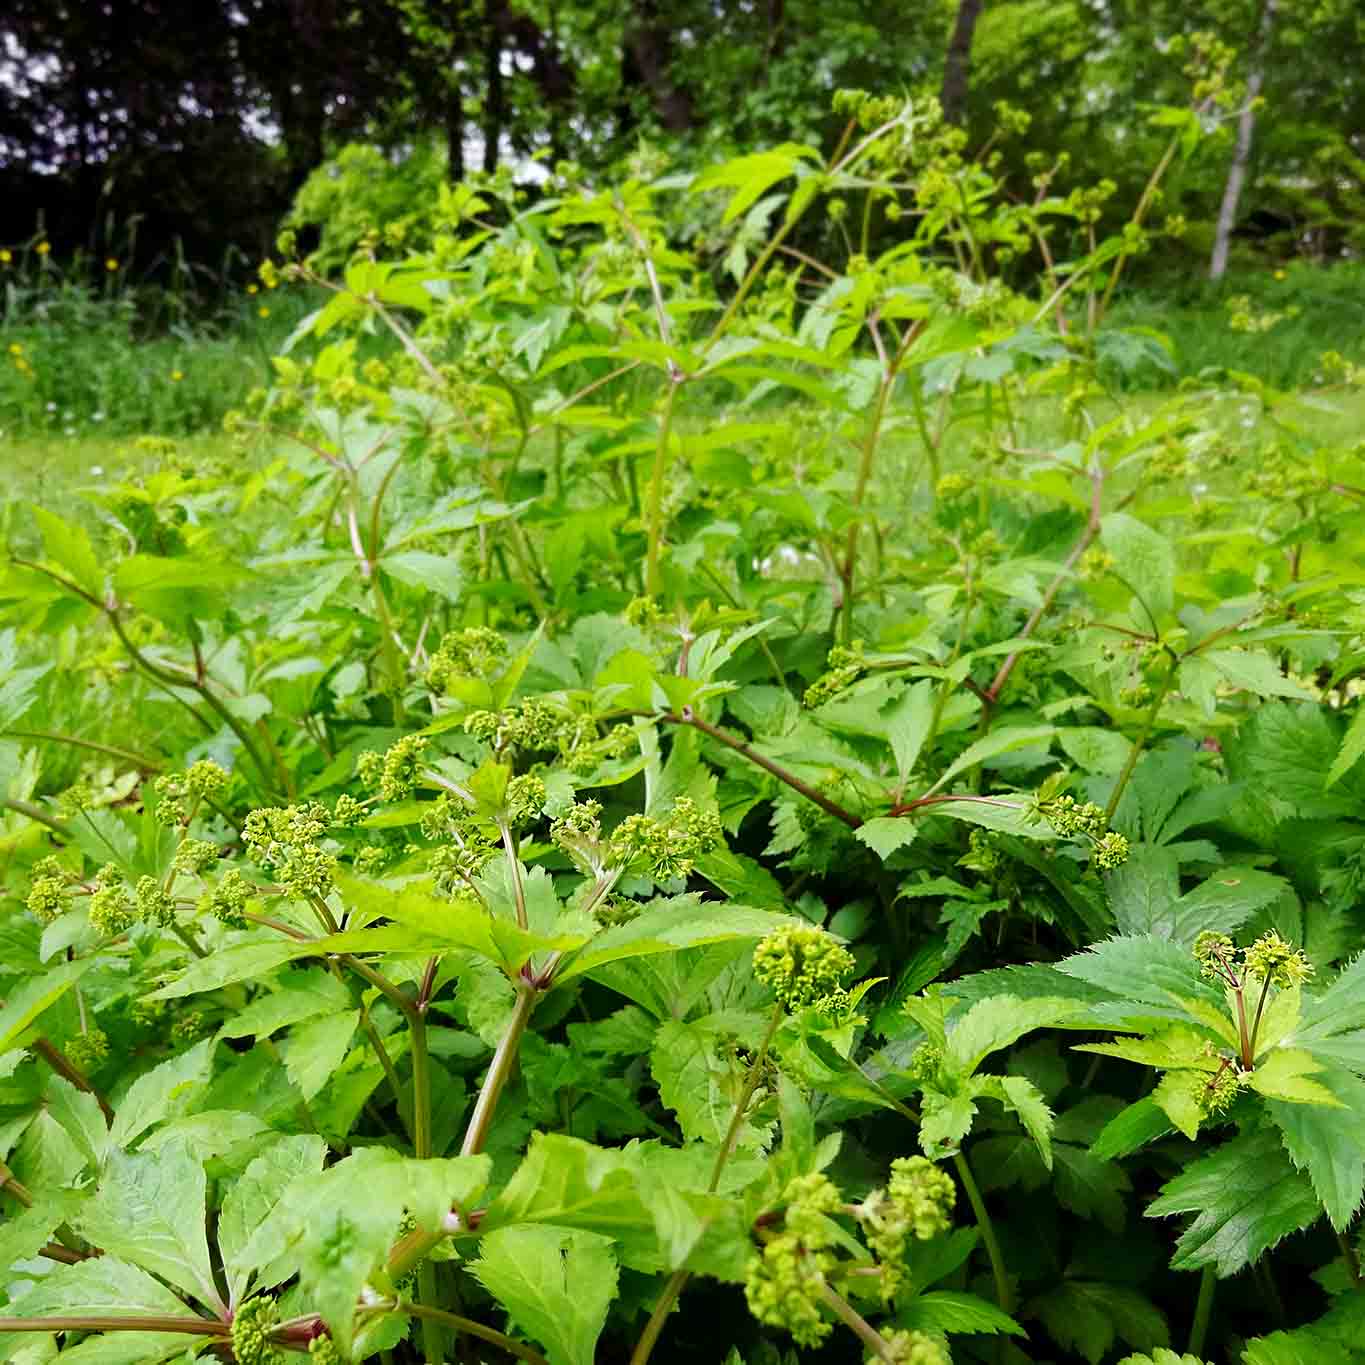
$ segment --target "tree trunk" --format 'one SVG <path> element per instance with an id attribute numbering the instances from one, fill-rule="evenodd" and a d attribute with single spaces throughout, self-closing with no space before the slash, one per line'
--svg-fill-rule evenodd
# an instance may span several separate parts
<path id="1" fill-rule="evenodd" d="M 496 5 L 490 0 L 485 9 L 486 35 L 485 64 L 486 89 L 483 128 L 484 147 L 483 154 L 483 170 L 490 174 L 497 169 L 501 139 L 506 117 L 502 58 L 503 46 Z"/>
<path id="2" fill-rule="evenodd" d="M 945 119 L 950 123 L 961 124 L 965 119 L 969 83 L 971 51 L 975 27 L 984 7 L 984 0 L 959 0 L 959 5 L 947 52 L 940 99 Z"/>
<path id="3" fill-rule="evenodd" d="M 690 92 L 674 83 L 670 76 L 671 35 L 653 0 L 634 0 L 634 22 L 628 23 L 624 41 L 623 72 L 626 85 L 641 85 L 647 90 L 661 123 L 671 132 L 686 132 L 694 122 L 694 108 Z"/>
<path id="4" fill-rule="evenodd" d="M 1216 281 L 1222 278 L 1227 269 L 1231 235 L 1236 222 L 1239 202 L 1246 178 L 1252 150 L 1255 120 L 1254 104 L 1263 86 L 1266 64 L 1277 8 L 1277 0 L 1263 0 L 1258 35 L 1252 56 L 1244 106 L 1238 119 L 1237 138 L 1218 216 L 1209 273 L 1210 279 Z"/>

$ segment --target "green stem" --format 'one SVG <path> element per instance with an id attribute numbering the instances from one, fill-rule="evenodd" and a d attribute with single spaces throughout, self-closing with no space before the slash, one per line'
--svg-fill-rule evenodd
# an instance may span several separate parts
<path id="1" fill-rule="evenodd" d="M 361 1025 L 368 1041 L 379 1062 L 394 1096 L 400 1119 L 415 1147 L 415 1123 L 413 1114 L 404 1102 L 404 1096 L 393 1061 L 367 1008 L 362 1008 Z"/>
<path id="2" fill-rule="evenodd" d="M 1348 1275 L 1353 1286 L 1359 1290 L 1362 1283 L 1362 1278 L 1359 1259 L 1350 1241 L 1348 1234 L 1344 1231 L 1338 1231 L 1336 1235 L 1345 1263 Z"/>
<path id="3" fill-rule="evenodd" d="M 59 732 L 10 728 L 3 733 L 15 738 L 66 744 L 119 758 L 145 771 L 154 772 L 162 771 L 165 765 L 162 760 L 152 758 L 118 746 L 110 745 Z"/>
<path id="4" fill-rule="evenodd" d="M 1167 669 L 1152 704 L 1145 717 L 1140 731 L 1132 746 L 1105 808 L 1105 818 L 1106 824 L 1112 821 L 1128 782 L 1158 721 L 1160 711 L 1173 684 L 1179 660 L 1172 652 Z"/>
<path id="5" fill-rule="evenodd" d="M 413 1109 L 413 1144 L 415 1157 L 422 1159 L 432 1157 L 432 1142 L 431 1077 L 424 1011 L 419 1007 L 409 1019 L 412 1073 Z"/>
<path id="6" fill-rule="evenodd" d="M 421 1325 L 422 1347 L 426 1365 L 443 1365 L 446 1357 L 446 1342 L 441 1323 L 433 1317 L 418 1314 Z M 436 1272 L 434 1264 L 427 1258 L 419 1264 L 417 1271 L 417 1302 L 411 1306 L 416 1307 L 434 1304 L 437 1297 Z"/>
<path id="7" fill-rule="evenodd" d="M 656 598 L 660 592 L 659 560 L 662 535 L 664 486 L 668 471 L 668 447 L 676 395 L 682 381 L 680 376 L 671 377 L 660 419 L 658 437 L 650 483 L 647 492 L 647 546 L 645 576 L 646 594 Z"/>
<path id="8" fill-rule="evenodd" d="M 513 892 L 517 922 L 521 929 L 526 930 L 528 926 L 528 920 L 523 879 L 516 839 L 510 825 L 506 821 L 499 819 L 498 826 L 508 863 Z"/>
<path id="9" fill-rule="evenodd" d="M 48 1039 L 39 1036 L 29 1045 L 29 1049 L 44 1060 L 56 1073 L 76 1088 L 89 1094 L 95 1098 L 106 1120 L 112 1124 L 114 1113 L 106 1098 L 96 1089 L 85 1075 Z"/>
<path id="10" fill-rule="evenodd" d="M 826 1283 L 820 1287 L 823 1301 L 845 1325 L 849 1327 L 875 1357 L 894 1365 L 900 1357 L 893 1355 L 885 1339 L 844 1298 Z"/>
<path id="11" fill-rule="evenodd" d="M 783 1018 L 781 1005 L 775 1008 L 759 1050 L 750 1069 L 713 1169 L 707 1193 L 715 1193 L 726 1165 L 733 1152 L 743 1120 L 758 1084 L 771 1042 Z M 667 1281 L 635 1346 L 629 1365 L 646 1365 L 659 1338 L 666 1320 L 690 1278 L 690 1271 L 680 1267 Z"/>
<path id="12" fill-rule="evenodd" d="M 64 838 L 70 838 L 70 830 L 66 825 L 31 802 L 17 799 L 0 799 L 0 808 L 11 810 L 47 827 Z"/>
<path id="13" fill-rule="evenodd" d="M 518 983 L 516 1004 L 489 1067 L 461 1147 L 461 1155 L 475 1155 L 482 1150 L 490 1130 L 500 1095 L 515 1065 L 521 1040 L 537 1001 L 538 993 L 530 982 L 523 980 Z"/>
<path id="14" fill-rule="evenodd" d="M 723 1171 L 734 1151 L 750 1103 L 761 1079 L 771 1042 L 784 1017 L 783 1007 L 779 1004 L 774 1009 L 759 1049 L 750 1067 L 720 1150 L 717 1154 L 708 1186 L 708 1193 L 714 1194 L 718 1188 Z"/>
<path id="15" fill-rule="evenodd" d="M 474 1320 L 426 1305 L 406 1302 L 400 1305 L 401 1311 L 415 1317 L 444 1325 L 495 1345 L 512 1355 L 536 1365 L 550 1365 L 545 1357 L 533 1349 L 496 1330 Z"/>
<path id="16" fill-rule="evenodd" d="M 1250 1052 L 1254 1062 L 1256 1048 L 1263 1012 L 1266 1005 L 1271 982 L 1269 976 L 1263 982 L 1252 1025 L 1250 1039 Z"/>
<path id="17" fill-rule="evenodd" d="M 173 922 L 170 926 L 172 931 L 196 958 L 202 959 L 208 956 L 207 952 L 199 942 L 191 930 L 177 922 Z"/>
<path id="18" fill-rule="evenodd" d="M 1251 1037 L 1248 1029 L 1243 986 L 1235 989 L 1234 994 L 1238 1021 L 1242 1069 L 1249 1072 L 1254 1066 Z"/>
<path id="19" fill-rule="evenodd" d="M 1198 1295 L 1187 1350 L 1190 1355 L 1202 1359 L 1205 1342 L 1213 1305 L 1217 1280 L 1215 1269 L 1212 1265 L 1206 1265 L 1202 1268 Z"/>
<path id="20" fill-rule="evenodd" d="M 954 1166 L 973 1210 L 991 1266 L 998 1306 L 1004 1313 L 1013 1312 L 1013 1300 L 1005 1264 L 994 1226 L 964 1154 L 960 1151 L 953 1156 Z"/>
<path id="21" fill-rule="evenodd" d="M 74 1331 L 86 1332 L 131 1331 L 173 1333 L 221 1337 L 225 1339 L 230 1336 L 230 1328 L 222 1321 L 188 1317 L 147 1315 L 143 1316 L 106 1316 L 0 1317 L 0 1333 L 36 1332 L 47 1333 Z"/>
<path id="22" fill-rule="evenodd" d="M 690 1272 L 685 1269 L 678 1269 L 667 1281 L 635 1346 L 628 1365 L 646 1365 L 657 1342 L 667 1318 L 690 1277 Z"/>

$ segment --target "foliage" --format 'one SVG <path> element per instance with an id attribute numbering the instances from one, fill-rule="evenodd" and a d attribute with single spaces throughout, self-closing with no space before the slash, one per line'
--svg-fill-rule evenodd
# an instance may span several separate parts
<path id="1" fill-rule="evenodd" d="M 1106 236 L 1090 189 L 1023 207 L 932 103 L 841 92 L 833 152 L 794 140 L 677 177 L 562 184 L 528 207 L 504 177 L 440 194 L 425 249 L 386 257 L 363 245 L 335 278 L 289 258 L 262 271 L 324 291 L 274 363 L 276 381 L 230 424 L 264 448 L 246 469 L 178 464 L 86 490 L 87 515 L 13 507 L 0 650 L 4 849 L 0 1125 L 7 1275 L 0 1347 L 10 1359 L 440 1360 L 493 1348 L 531 1361 L 780 1360 L 823 1344 L 880 1361 L 1277 1359 L 1359 1349 L 1365 967 L 1357 920 L 1365 843 L 1360 446 L 1318 438 L 1299 414 L 1360 382 L 1348 361 L 1302 398 L 1245 376 L 1130 407 L 1106 376 L 1141 352 L 1108 311 L 1128 265 L 1155 237 L 1137 220 Z M 674 197 L 713 200 L 713 253 L 682 252 L 664 229 Z M 837 224 L 847 249 L 824 259 L 783 251 L 806 214 Z M 1185 106 L 1161 115 L 1174 165 L 1201 127 Z M 885 251 L 861 228 L 875 206 L 902 226 Z M 1024 279 L 1016 246 L 1052 263 Z"/>

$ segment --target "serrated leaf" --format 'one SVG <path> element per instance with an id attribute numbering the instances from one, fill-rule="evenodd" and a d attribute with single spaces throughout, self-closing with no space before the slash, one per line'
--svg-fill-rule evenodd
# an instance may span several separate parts
<path id="1" fill-rule="evenodd" d="M 1351 723 L 1342 739 L 1340 748 L 1324 780 L 1324 790 L 1329 789 L 1342 779 L 1365 754 L 1365 705 L 1358 705 Z"/>
<path id="2" fill-rule="evenodd" d="M 925 1091 L 923 1095 L 919 1136 L 920 1146 L 925 1155 L 936 1160 L 956 1152 L 971 1129 L 976 1110 L 973 1100 L 965 1095 L 945 1096 L 933 1091 Z"/>
<path id="3" fill-rule="evenodd" d="M 96 1193 L 83 1208 L 78 1224 L 84 1236 L 104 1251 L 153 1272 L 218 1311 L 224 1308 L 214 1282 L 205 1232 L 207 1181 L 202 1163 L 183 1142 L 171 1142 L 152 1153 L 127 1154 L 117 1150 L 110 1152 Z"/>
<path id="4" fill-rule="evenodd" d="M 86 1195 L 76 1191 L 57 1191 L 45 1196 L 30 1207 L 20 1209 L 0 1223 L 0 1265 L 11 1268 L 19 1262 L 35 1258 L 51 1239 L 55 1230 L 74 1216 Z"/>
<path id="5" fill-rule="evenodd" d="M 623 1152 L 604 1149 L 568 1135 L 536 1133 L 516 1173 L 484 1214 L 483 1228 L 500 1228 L 517 1224 L 546 1223 L 603 1234 L 613 1240 L 622 1263 L 633 1269 L 656 1271 L 663 1265 L 655 1238 L 654 1221 L 637 1188 L 632 1158 Z"/>
<path id="6" fill-rule="evenodd" d="M 1277 1047 L 1264 1056 L 1258 1056 L 1255 1068 L 1246 1076 L 1246 1084 L 1269 1099 L 1293 1103 L 1335 1107 L 1342 1102 L 1329 1089 L 1311 1076 L 1323 1070 L 1323 1064 L 1305 1050 Z"/>
<path id="7" fill-rule="evenodd" d="M 555 979 L 559 985 L 602 966 L 621 960 L 736 939 L 757 939 L 793 921 L 787 916 L 738 904 L 704 904 L 694 896 L 684 896 L 650 904 L 635 919 L 597 935 L 581 952 L 570 958 Z"/>
<path id="8" fill-rule="evenodd" d="M 889 714 L 887 735 L 896 764 L 899 783 L 904 785 L 910 776 L 932 726 L 934 703 L 934 686 L 929 680 L 923 680 L 908 687 Z"/>
<path id="9" fill-rule="evenodd" d="M 729 1129 L 740 1087 L 738 1071 L 719 1056 L 718 1040 L 715 1030 L 680 1020 L 667 1020 L 660 1026 L 650 1055 L 650 1065 L 663 1103 L 675 1113 L 686 1140 L 720 1143 Z M 737 1140 L 738 1147 L 755 1146 L 761 1141 L 761 1133 L 747 1120 L 741 1124 Z"/>
<path id="10" fill-rule="evenodd" d="M 1365 1197 L 1365 1082 L 1347 1073 L 1339 1071 L 1330 1074 L 1330 1085 L 1339 1107 L 1272 1101 L 1265 1108 L 1280 1129 L 1284 1146 L 1296 1168 L 1307 1173 L 1336 1231 L 1343 1231 L 1351 1224 Z"/>
<path id="11" fill-rule="evenodd" d="M 0 1013 L 0 1053 L 7 1052 L 19 1043 L 28 1029 L 69 991 L 94 962 L 93 957 L 82 960 L 62 963 L 43 974 L 27 981 L 10 993 Z"/>
<path id="12" fill-rule="evenodd" d="M 1068 1279 L 1031 1303 L 1032 1309 L 1042 1320 L 1051 1336 L 1063 1346 L 1073 1349 L 1095 1365 L 1108 1353 L 1117 1339 L 1146 1351 L 1165 1345 L 1170 1336 L 1164 1315 L 1140 1292 L 1129 1286 L 1105 1282 Z"/>
<path id="13" fill-rule="evenodd" d="M 968 747 L 943 773 L 926 794 L 936 793 L 956 777 L 971 768 L 1006 753 L 1038 745 L 1051 740 L 1056 733 L 1056 726 L 998 726 Z"/>
<path id="14" fill-rule="evenodd" d="M 1188 1071 L 1175 1071 L 1163 1076 L 1150 1097 L 1174 1127 L 1192 1141 L 1197 1137 L 1199 1128 L 1206 1115 L 1201 1100 L 1201 1092 L 1208 1084 L 1201 1074 Z"/>
<path id="15" fill-rule="evenodd" d="M 111 1254 L 85 1259 L 75 1264 L 57 1264 L 37 1283 L 17 1297 L 6 1309 L 6 1316 L 27 1318 L 54 1315 L 131 1317 L 151 1315 L 168 1315 L 187 1318 L 191 1315 L 171 1291 L 143 1270 Z"/>
<path id="16" fill-rule="evenodd" d="M 291 1031 L 283 1051 L 286 1072 L 297 1087 L 305 1100 L 311 1100 L 324 1086 L 345 1059 L 360 1016 L 358 1009 L 314 1019 L 297 1026 Z"/>
<path id="17" fill-rule="evenodd" d="M 251 1161 L 224 1198 L 217 1228 L 217 1238 L 233 1304 L 241 1301 L 249 1279 L 249 1268 L 242 1264 L 241 1257 L 255 1230 L 266 1218 L 291 1183 L 298 1177 L 319 1173 L 327 1150 L 325 1141 L 314 1134 L 284 1136 Z"/>
<path id="18" fill-rule="evenodd" d="M 380 562 L 383 571 L 404 584 L 436 594 L 450 602 L 457 603 L 462 599 L 465 583 L 464 574 L 456 558 L 415 550 L 406 550 L 384 555 Z"/>
<path id="19" fill-rule="evenodd" d="M 960 1016 L 947 1036 L 944 1065 L 957 1075 L 970 1076 L 987 1055 L 1011 1044 L 1033 1030 L 1051 1025 L 1082 1011 L 1076 1001 L 1059 997 L 1026 999 L 1006 995 L 982 999 Z"/>
<path id="20" fill-rule="evenodd" d="M 912 819 L 895 817 L 877 817 L 863 822 L 854 832 L 854 837 L 876 853 L 884 861 L 897 851 L 911 844 L 918 834 L 918 827 Z"/>
<path id="21" fill-rule="evenodd" d="M 47 1111 L 65 1130 L 93 1163 L 98 1163 L 102 1157 L 107 1142 L 108 1128 L 98 1101 L 93 1094 L 77 1088 L 61 1077 L 54 1075 L 47 1083 Z"/>
<path id="22" fill-rule="evenodd" d="M 207 1038 L 192 1048 L 171 1058 L 137 1078 L 119 1104 L 110 1130 L 109 1141 L 112 1147 L 127 1147 L 141 1134 L 154 1125 L 183 1114 L 207 1085 L 216 1042 Z"/>
<path id="23" fill-rule="evenodd" d="M 593 1365 L 598 1337 L 604 1327 L 610 1303 L 616 1297 L 618 1273 L 609 1238 L 580 1230 L 539 1226 L 513 1226 L 494 1231 L 479 1238 L 480 1257 L 467 1268 L 508 1313 L 516 1327 L 544 1347 L 551 1365 Z"/>
<path id="24" fill-rule="evenodd" d="M 897 1325 L 903 1329 L 943 1334 L 950 1333 L 974 1333 L 1026 1335 L 1025 1330 L 1010 1316 L 997 1307 L 973 1294 L 950 1291 L 931 1291 L 913 1297 L 896 1315 Z"/>
<path id="25" fill-rule="evenodd" d="M 1090 1148 L 1091 1154 L 1102 1160 L 1109 1161 L 1128 1155 L 1171 1131 L 1171 1121 L 1151 1097 L 1146 1097 L 1128 1106 L 1107 1123 Z"/>
<path id="26" fill-rule="evenodd" d="M 1323 1211 L 1308 1177 L 1295 1169 L 1281 1146 L 1279 1133 L 1272 1129 L 1232 1138 L 1167 1183 L 1145 1212 L 1150 1218 L 1190 1212 L 1196 1216 L 1179 1239 L 1171 1264 L 1176 1269 L 1195 1269 L 1211 1264 L 1224 1279 L 1251 1263 L 1286 1236 L 1314 1222 Z"/>
<path id="27" fill-rule="evenodd" d="M 35 504 L 32 510 L 42 536 L 46 556 L 58 565 L 66 577 L 97 599 L 103 596 L 104 572 L 88 535 L 81 526 L 74 524 Z"/>
<path id="28" fill-rule="evenodd" d="M 1173 612 L 1176 563 L 1174 550 L 1169 538 L 1128 514 L 1119 512 L 1104 516 L 1102 524 L 1102 544 L 1113 557 L 1117 571 L 1129 588 L 1138 595 L 1158 621 Z"/>
<path id="29" fill-rule="evenodd" d="M 1054 1185 L 1059 1203 L 1082 1218 L 1096 1218 L 1111 1232 L 1118 1233 L 1125 1223 L 1127 1211 L 1122 1195 L 1132 1187 L 1122 1168 L 1112 1163 L 1099 1160 L 1086 1149 L 1064 1143 L 1054 1145 Z"/>

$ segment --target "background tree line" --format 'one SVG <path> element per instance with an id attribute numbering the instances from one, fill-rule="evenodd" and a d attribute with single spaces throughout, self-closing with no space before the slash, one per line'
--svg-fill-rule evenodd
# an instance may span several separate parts
<path id="1" fill-rule="evenodd" d="M 1206 269 L 1217 231 L 1280 232 L 1280 247 L 1333 259 L 1365 244 L 1365 13 L 1355 0 L 944 0 L 890 7 L 884 0 L 372 0 L 40 0 L 11 0 L 0 17 L 0 241 L 23 241 L 41 226 L 58 250 L 135 251 L 144 266 L 178 245 L 191 260 L 217 263 L 230 248 L 259 256 L 307 177 L 348 142 L 367 141 L 396 163 L 418 159 L 450 179 L 507 164 L 520 176 L 535 153 L 602 173 L 650 139 L 686 167 L 749 145 L 828 135 L 830 92 L 841 87 L 937 93 L 974 148 L 995 135 L 999 100 L 1029 112 L 1029 134 L 999 144 L 1019 196 L 1031 196 L 1040 165 L 1065 164 L 1058 188 L 1112 179 L 1114 220 L 1128 217 L 1168 131 L 1148 123 L 1150 107 L 1189 99 L 1173 39 L 1209 30 L 1234 49 L 1244 96 L 1219 139 L 1207 140 L 1169 183 L 1162 213 L 1182 215 L 1191 226 L 1172 266 Z"/>

